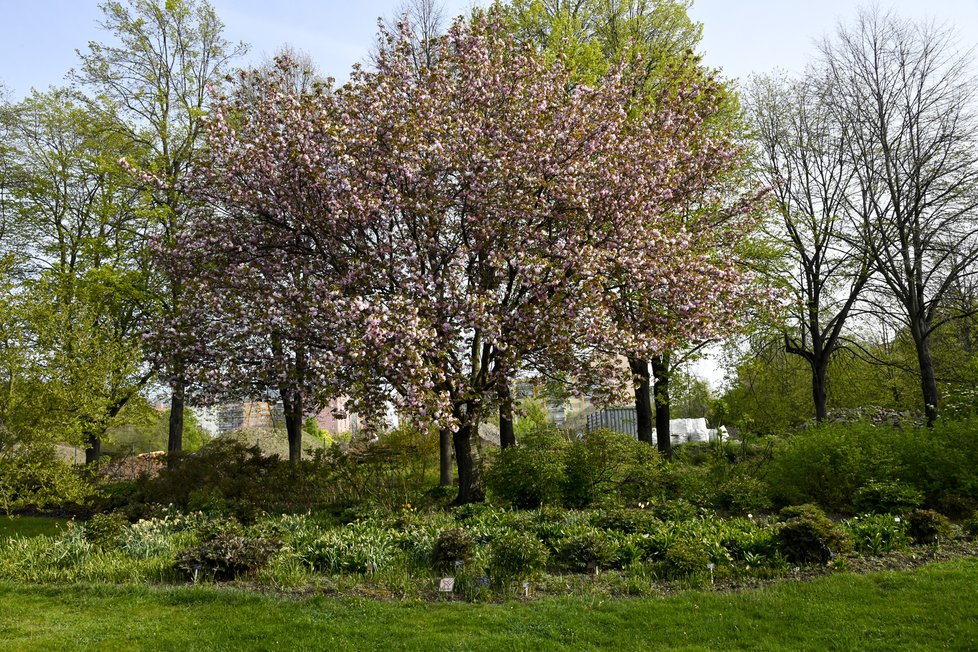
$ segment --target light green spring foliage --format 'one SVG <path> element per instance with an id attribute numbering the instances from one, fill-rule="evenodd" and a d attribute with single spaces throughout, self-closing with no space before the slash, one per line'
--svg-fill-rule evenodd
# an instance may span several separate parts
<path id="1" fill-rule="evenodd" d="M 45 93 L 36 92 L 7 111 L 5 123 L 8 134 L 7 164 L 12 173 L 9 189 L 12 201 L 10 238 L 0 243 L 6 270 L 5 282 L 0 288 L 0 328 L 5 336 L 1 364 L 5 365 L 0 410 L 6 427 L 26 446 L 49 440 L 80 444 L 101 436 L 149 377 L 143 360 L 141 337 L 146 317 L 143 307 L 152 272 L 145 222 L 137 209 L 139 196 L 118 165 L 119 157 L 139 155 L 139 147 L 117 137 L 103 117 L 84 108 L 71 90 L 54 89 Z"/>
<path id="2" fill-rule="evenodd" d="M 542 49 L 551 61 L 565 61 L 574 70 L 579 81 L 591 85 L 596 84 L 619 61 L 642 61 L 649 83 L 660 77 L 666 66 L 676 64 L 696 50 L 702 35 L 702 26 L 690 20 L 686 12 L 691 3 L 683 0 L 515 0 L 507 9 L 519 38 Z"/>

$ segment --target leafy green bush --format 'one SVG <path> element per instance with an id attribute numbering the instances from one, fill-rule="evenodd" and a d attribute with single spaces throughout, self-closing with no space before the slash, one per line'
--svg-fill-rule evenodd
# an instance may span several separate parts
<path id="1" fill-rule="evenodd" d="M 710 557 L 704 545 L 698 542 L 686 541 L 678 541 L 666 550 L 663 561 L 663 569 L 666 577 L 670 579 L 679 579 L 701 574 L 707 572 L 710 561 Z"/>
<path id="2" fill-rule="evenodd" d="M 518 445 L 502 450 L 486 474 L 486 485 L 493 496 L 505 503 L 521 509 L 534 509 L 544 504 L 557 504 L 561 502 L 563 485 L 565 481 L 565 457 L 567 444 L 561 433 L 552 427 L 538 429 L 524 436 Z"/>
<path id="3" fill-rule="evenodd" d="M 978 538 L 978 514 L 974 514 L 971 518 L 966 519 L 961 525 L 963 533 L 972 539 Z"/>
<path id="4" fill-rule="evenodd" d="M 902 452 L 903 478 L 925 493 L 925 505 L 937 509 L 947 497 L 952 495 L 971 500 L 978 500 L 978 417 L 962 420 L 940 419 L 934 427 L 922 432 L 913 432 L 913 438 Z"/>
<path id="5" fill-rule="evenodd" d="M 784 520 L 777 528 L 776 538 L 779 550 L 788 561 L 795 563 L 826 563 L 837 554 L 847 551 L 850 545 L 845 533 L 830 519 L 814 505 L 803 505 L 782 510 L 781 516 Z"/>
<path id="6" fill-rule="evenodd" d="M 471 536 L 465 530 L 458 528 L 450 528 L 441 531 L 432 551 L 432 562 L 436 569 L 443 570 L 451 570 L 457 561 L 465 563 L 470 561 L 474 553 L 475 543 Z"/>
<path id="7" fill-rule="evenodd" d="M 853 510 L 852 499 L 857 489 L 872 481 L 893 481 L 899 476 L 900 452 L 908 433 L 891 427 L 876 427 L 868 422 L 822 424 L 792 435 L 778 444 L 768 470 L 768 482 L 772 497 L 777 504 L 788 505 L 815 503 L 827 510 L 850 514 Z"/>
<path id="8" fill-rule="evenodd" d="M 537 539 L 524 533 L 509 531 L 496 538 L 489 546 L 487 568 L 490 577 L 495 583 L 500 584 L 513 580 L 529 579 L 542 573 L 546 566 L 549 555 L 545 546 Z"/>
<path id="9" fill-rule="evenodd" d="M 654 516 L 661 521 L 670 522 L 688 521 L 694 518 L 698 515 L 698 508 L 685 499 L 680 498 L 657 503 L 651 506 L 651 511 Z"/>
<path id="10" fill-rule="evenodd" d="M 280 547 L 278 542 L 267 539 L 253 539 L 227 534 L 221 534 L 195 547 L 184 551 L 177 556 L 174 567 L 188 573 L 195 581 L 202 576 L 212 578 L 217 581 L 232 580 L 242 575 L 253 573 L 263 566 Z"/>
<path id="11" fill-rule="evenodd" d="M 768 487 L 763 481 L 750 475 L 736 474 L 724 479 L 716 488 L 712 503 L 713 507 L 735 514 L 743 514 L 766 511 L 771 508 L 772 502 L 768 494 Z"/>
<path id="12" fill-rule="evenodd" d="M 598 502 L 620 501 L 633 504 L 658 494 L 661 484 L 661 472 L 662 460 L 654 448 L 628 435 L 605 429 L 600 429 L 587 432 L 582 438 L 572 442 L 566 449 L 563 488 L 563 500 L 566 507 L 583 508 Z"/>
<path id="13" fill-rule="evenodd" d="M 622 564 L 619 548 L 619 542 L 612 533 L 594 530 L 565 539 L 558 544 L 554 560 L 561 569 L 576 572 L 585 572 L 600 568 L 608 569 L 613 568 L 620 568 Z"/>
<path id="14" fill-rule="evenodd" d="M 907 513 L 923 504 L 924 497 L 922 493 L 914 487 L 900 482 L 870 481 L 861 487 L 853 494 L 852 501 L 853 506 L 859 513 L 892 514 L 897 515 Z"/>
<path id="15" fill-rule="evenodd" d="M 944 516 L 932 510 L 916 509 L 907 516 L 907 532 L 915 543 L 933 543 L 951 538 L 953 534 L 953 528 L 949 520 Z"/>
<path id="16" fill-rule="evenodd" d="M 129 523 L 124 514 L 117 512 L 106 514 L 95 514 L 84 526 L 85 538 L 97 548 L 102 549 L 112 549 L 117 547 L 124 530 L 128 527 Z"/>
<path id="17" fill-rule="evenodd" d="M 54 507 L 87 506 L 92 504 L 97 494 L 95 486 L 91 481 L 90 469 L 75 469 L 55 458 L 52 449 L 19 449 L 0 456 L 0 509 L 8 512 L 28 508 L 44 509 Z"/>

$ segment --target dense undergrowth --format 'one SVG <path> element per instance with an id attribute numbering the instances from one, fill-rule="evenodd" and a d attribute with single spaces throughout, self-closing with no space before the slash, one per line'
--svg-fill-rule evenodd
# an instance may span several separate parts
<path id="1" fill-rule="evenodd" d="M 783 577 L 806 567 L 844 568 L 851 560 L 902 551 L 933 550 L 978 536 L 978 421 L 945 422 L 930 430 L 841 423 L 807 429 L 782 438 L 680 447 L 676 461 L 665 462 L 646 444 L 603 430 L 576 439 L 546 425 L 524 434 L 520 445 L 492 456 L 487 477 L 490 503 L 448 509 L 452 490 L 433 486 L 435 451 L 424 434 L 403 429 L 371 444 L 321 451 L 300 464 L 290 464 L 235 442 L 217 442 L 175 459 L 156 476 L 101 486 L 92 519 L 75 521 L 61 534 L 0 540 L 0 579 L 34 582 L 241 582 L 283 590 L 361 591 L 380 597 L 436 597 L 439 578 L 454 577 L 451 595 L 471 600 L 492 599 L 519 591 L 561 595 L 580 591 L 642 596 L 664 585 L 720 584 Z"/>

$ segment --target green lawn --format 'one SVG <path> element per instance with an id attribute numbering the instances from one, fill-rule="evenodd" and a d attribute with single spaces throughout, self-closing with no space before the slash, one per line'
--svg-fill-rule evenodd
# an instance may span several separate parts
<path id="1" fill-rule="evenodd" d="M 64 530 L 67 519 L 48 517 L 20 517 L 0 516 L 0 538 L 9 537 L 27 537 L 43 535 L 50 536 Z"/>
<path id="2" fill-rule="evenodd" d="M 321 597 L 295 600 L 213 588 L 132 588 L 108 586 L 39 587 L 0 583 L 0 650 L 80 649 L 113 650 L 152 649 L 209 650 L 265 649 L 276 650 L 474 650 L 701 649 L 820 650 L 975 649 L 978 645 L 978 559 L 967 559 L 928 566 L 917 570 L 864 575 L 839 574 L 807 583 L 787 583 L 763 590 L 733 594 L 690 592 L 659 599 L 553 599 L 490 605 L 395 603 Z"/>

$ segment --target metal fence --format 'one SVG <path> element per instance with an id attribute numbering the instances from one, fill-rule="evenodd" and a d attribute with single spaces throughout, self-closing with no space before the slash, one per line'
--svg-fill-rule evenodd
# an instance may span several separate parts
<path id="1" fill-rule="evenodd" d="M 604 408 L 587 416 L 587 427 L 588 431 L 599 429 L 608 429 L 632 436 L 637 438 L 637 420 L 635 408 L 624 407 Z"/>

